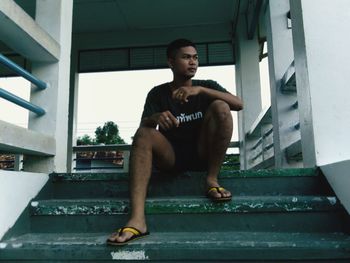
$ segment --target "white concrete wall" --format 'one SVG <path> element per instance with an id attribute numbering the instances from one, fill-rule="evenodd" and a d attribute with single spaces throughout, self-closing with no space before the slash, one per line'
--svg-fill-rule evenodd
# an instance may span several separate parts
<path id="1" fill-rule="evenodd" d="M 348 0 L 336 0 L 332 1 L 326 0 L 311 1 L 305 0 L 290 0 L 291 9 L 297 85 L 300 109 L 301 129 L 302 144 L 304 157 L 304 162 L 308 162 L 310 166 L 314 164 L 320 166 L 338 197 L 350 214 L 350 181 L 349 177 L 350 165 L 350 141 L 349 137 L 350 125 L 350 100 L 349 83 L 350 69 L 349 65 L 350 57 L 349 47 L 350 37 L 349 31 L 350 19 L 350 5 Z"/>
<path id="2" fill-rule="evenodd" d="M 309 158 L 310 166 L 315 158 L 317 166 L 321 166 L 350 159 L 350 141 L 349 137 L 350 125 L 350 99 L 349 84 L 350 68 L 349 64 L 350 58 L 349 46 L 350 38 L 349 30 L 350 20 L 350 5 L 348 0 L 337 0 L 333 1 L 325 0 L 312 1 L 298 0 L 290 0 L 291 7 L 295 61 L 297 86 L 301 116 L 301 128 L 304 158 Z M 314 146 L 309 142 L 314 142 Z"/>
<path id="3" fill-rule="evenodd" d="M 16 221 L 28 204 L 32 198 L 36 196 L 48 180 L 48 175 L 46 174 L 32 173 L 20 172 L 0 171 L 0 240 L 8 230 L 13 226 Z"/>
<path id="4" fill-rule="evenodd" d="M 320 167 L 322 171 L 325 175 L 332 188 L 334 189 L 337 195 L 341 202 L 348 212 L 349 214 L 350 212 L 350 193 L 349 189 L 350 185 L 350 161 L 348 160 L 349 161 L 344 161 L 323 166 Z"/>

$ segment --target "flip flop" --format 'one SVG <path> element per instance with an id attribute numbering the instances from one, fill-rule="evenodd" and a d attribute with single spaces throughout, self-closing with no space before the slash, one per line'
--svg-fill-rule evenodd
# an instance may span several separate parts
<path id="1" fill-rule="evenodd" d="M 117 230 L 117 232 L 118 236 L 125 232 L 129 232 L 133 234 L 130 238 L 124 241 L 125 242 L 112 241 L 109 239 L 108 238 L 106 242 L 108 245 L 119 246 L 125 245 L 130 242 L 144 237 L 150 234 L 149 232 L 141 233 L 141 231 L 133 227 L 124 227 Z"/>
<path id="2" fill-rule="evenodd" d="M 225 188 L 221 187 L 211 187 L 207 192 L 207 197 L 211 200 L 215 202 L 226 202 L 231 201 L 233 195 L 227 196 L 216 197 L 210 194 L 213 191 L 215 191 L 221 194 L 222 194 L 223 191 L 228 191 Z"/>

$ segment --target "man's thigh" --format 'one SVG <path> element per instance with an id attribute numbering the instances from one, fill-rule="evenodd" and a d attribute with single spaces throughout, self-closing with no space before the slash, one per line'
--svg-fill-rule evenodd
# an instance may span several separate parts
<path id="1" fill-rule="evenodd" d="M 196 142 L 191 141 L 191 142 L 172 143 L 175 154 L 175 161 L 174 170 L 179 172 L 190 171 L 203 171 L 207 170 L 207 163 L 205 159 L 200 158 L 198 151 L 198 147 Z"/>
<path id="2" fill-rule="evenodd" d="M 161 133 L 157 131 L 156 130 L 153 142 L 153 148 L 152 146 L 153 152 L 152 151 L 153 159 L 153 163 L 156 167 L 157 169 L 166 171 L 175 169 L 174 168 L 175 162 L 175 153 L 173 147 L 166 137 Z"/>

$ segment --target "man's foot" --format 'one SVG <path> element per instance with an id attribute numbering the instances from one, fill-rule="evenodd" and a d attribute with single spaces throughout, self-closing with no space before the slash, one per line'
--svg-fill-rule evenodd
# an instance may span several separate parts
<path id="1" fill-rule="evenodd" d="M 106 242 L 107 242 L 108 245 L 112 245 L 119 246 L 124 245 L 134 240 L 136 240 L 146 236 L 149 235 L 149 231 L 148 233 L 147 231 L 143 233 L 139 230 L 133 227 L 124 227 L 120 229 L 115 233 L 113 233 L 111 237 L 108 238 Z M 127 233 L 129 237 L 125 239 L 122 241 L 118 241 L 118 238 L 121 238 L 124 234 L 124 237 Z"/>
<path id="2" fill-rule="evenodd" d="M 111 236 L 107 239 L 107 243 L 110 244 L 110 243 L 117 244 L 115 243 L 121 244 L 125 244 L 136 238 L 139 238 L 144 236 L 148 233 L 146 224 L 145 224 L 144 220 L 140 221 L 141 222 L 134 220 L 129 220 L 129 221 L 126 225 L 126 226 L 111 234 Z M 134 229 L 135 230 L 130 230 L 130 229 Z"/>
<path id="3" fill-rule="evenodd" d="M 207 192 L 207 197 L 213 201 L 218 202 L 224 202 L 231 201 L 232 197 L 231 193 L 227 190 L 225 188 L 221 187 L 217 186 L 219 187 L 210 187 Z"/>

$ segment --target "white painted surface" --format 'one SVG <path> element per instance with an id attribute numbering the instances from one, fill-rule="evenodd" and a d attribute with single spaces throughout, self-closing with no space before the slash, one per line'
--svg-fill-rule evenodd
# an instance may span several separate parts
<path id="1" fill-rule="evenodd" d="M 350 186 L 350 160 L 346 160 L 348 161 L 344 161 L 323 166 L 320 167 L 322 171 L 325 175 L 328 181 L 335 192 L 336 192 L 337 196 L 341 202 L 348 212 L 349 214 L 350 212 L 350 190 L 349 192 Z"/>
<path id="2" fill-rule="evenodd" d="M 1 40 L 15 51 L 27 58 L 39 61 L 57 61 L 60 53 L 60 48 L 57 42 L 48 34 L 20 7 L 12 0 L 0 0 L 0 22 Z"/>
<path id="3" fill-rule="evenodd" d="M 350 37 L 349 31 L 350 17 L 350 6 L 348 0 L 331 1 L 327 0 L 310 1 L 300 0 L 290 0 L 291 7 L 296 74 L 300 111 L 303 113 L 301 117 L 301 129 L 303 143 L 303 148 L 304 158 L 309 158 L 309 164 L 312 165 L 312 155 L 316 161 L 316 166 L 322 166 L 343 161 L 350 160 L 350 142 L 349 138 L 350 122 L 350 100 L 349 83 L 350 69 L 349 65 L 350 57 L 349 47 Z M 312 150 L 313 142 L 315 146 Z"/>
<path id="4" fill-rule="evenodd" d="M 21 153 L 37 155 L 55 155 L 55 140 L 53 137 L 37 132 L 26 129 L 13 124 L 8 123 L 0 120 L 0 150 L 4 152 L 8 151 L 14 153 Z"/>
<path id="5" fill-rule="evenodd" d="M 268 52 L 269 58 L 269 69 L 271 96 L 272 122 L 274 128 L 273 133 L 275 160 L 275 168 L 285 168 L 292 167 L 292 163 L 287 160 L 285 153 L 286 148 L 300 139 L 300 131 L 294 129 L 294 125 L 299 122 L 299 112 L 291 106 L 297 101 L 297 96 L 296 92 L 284 93 L 280 89 L 283 76 L 294 59 L 292 35 L 292 30 L 288 29 L 287 20 L 287 14 L 290 8 L 288 0 L 269 1 L 266 19 Z"/>
<path id="6" fill-rule="evenodd" d="M 68 125 L 69 83 L 70 71 L 71 37 L 72 23 L 73 1 L 55 0 L 57 1 L 36 0 L 36 22 L 44 29 L 60 44 L 61 50 L 59 61 L 53 64 L 32 62 L 32 72 L 40 79 L 50 84 L 50 88 L 40 92 L 32 90 L 31 95 L 31 102 L 44 108 L 47 113 L 38 119 L 34 114 L 30 114 L 28 127 L 33 130 L 52 136 L 56 139 L 56 157 L 39 160 L 36 158 L 28 158 L 23 169 L 27 171 L 43 172 L 47 173 L 54 172 L 67 172 Z"/>
<path id="7" fill-rule="evenodd" d="M 111 252 L 112 260 L 146 260 L 150 259 L 145 255 L 145 251 L 141 250 L 142 251 L 121 251 Z"/>
<path id="8" fill-rule="evenodd" d="M 48 180 L 48 175 L 46 174 L 32 173 L 20 172 L 0 171 L 0 239 L 1 239 L 6 232 L 12 227 L 20 215 L 26 207 L 32 198 L 34 198 L 42 188 Z"/>
<path id="9" fill-rule="evenodd" d="M 260 80 L 259 57 L 259 46 L 256 33 L 252 40 L 247 40 L 246 21 L 244 16 L 239 19 L 237 30 L 236 47 L 236 66 L 235 64 L 236 72 L 236 88 L 237 94 L 243 101 L 244 109 L 238 113 L 239 140 L 242 141 L 240 149 L 240 155 L 241 169 L 247 169 L 248 165 L 247 154 L 248 150 L 245 136 L 262 110 Z"/>

